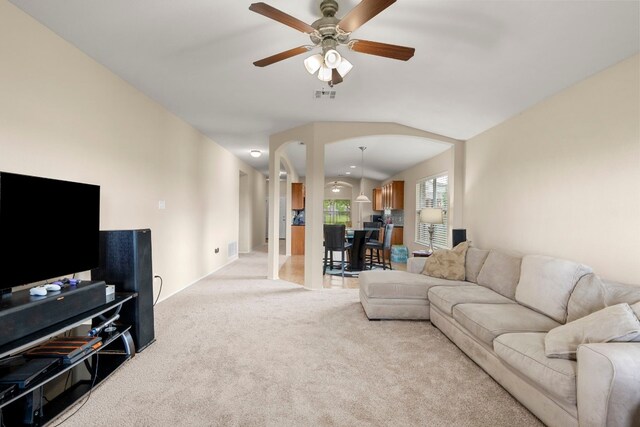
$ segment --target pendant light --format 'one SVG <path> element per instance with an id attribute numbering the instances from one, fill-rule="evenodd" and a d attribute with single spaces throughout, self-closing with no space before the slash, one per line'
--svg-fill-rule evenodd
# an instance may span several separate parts
<path id="1" fill-rule="evenodd" d="M 331 191 L 335 193 L 339 193 L 340 191 L 339 187 L 337 185 L 337 181 L 335 181 L 333 186 L 331 190 Z"/>
<path id="2" fill-rule="evenodd" d="M 359 146 L 361 147 L 357 147 L 361 150 L 362 154 L 361 161 L 361 180 L 360 182 L 361 190 L 360 194 L 355 200 L 356 203 L 371 203 L 370 199 L 366 196 L 362 190 L 362 183 L 364 175 L 364 151 L 365 151 L 367 147 L 363 146 Z"/>

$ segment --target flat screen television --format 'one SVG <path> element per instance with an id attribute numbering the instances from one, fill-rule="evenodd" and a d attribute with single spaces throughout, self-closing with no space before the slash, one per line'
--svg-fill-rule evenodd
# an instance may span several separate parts
<path id="1" fill-rule="evenodd" d="M 100 186 L 10 173 L 0 172 L 0 287 L 4 292 L 13 287 L 50 279 L 96 268 L 99 264 L 99 232 Z"/>

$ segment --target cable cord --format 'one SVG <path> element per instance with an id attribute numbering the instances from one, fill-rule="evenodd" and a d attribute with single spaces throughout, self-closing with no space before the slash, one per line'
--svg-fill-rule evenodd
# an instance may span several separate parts
<path id="1" fill-rule="evenodd" d="M 96 353 L 96 359 L 94 373 L 92 381 L 89 392 L 84 402 L 72 413 L 63 420 L 54 426 L 52 427 L 58 427 L 63 424 L 77 413 L 87 403 L 90 398 L 98 375 L 99 359 L 99 353 Z"/>
<path id="2" fill-rule="evenodd" d="M 160 297 L 162 291 L 163 281 L 162 277 L 158 275 L 154 276 L 154 279 L 160 279 L 160 287 L 159 292 L 153 305 L 154 306 L 156 305 Z"/>

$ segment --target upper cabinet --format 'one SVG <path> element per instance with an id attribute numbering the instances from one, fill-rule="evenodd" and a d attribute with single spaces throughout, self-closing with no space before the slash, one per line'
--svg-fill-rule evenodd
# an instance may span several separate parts
<path id="1" fill-rule="evenodd" d="M 383 210 L 387 209 L 394 210 L 404 210 L 404 181 L 392 181 L 380 188 L 374 188 L 372 206 L 373 210 Z"/>
<path id="2" fill-rule="evenodd" d="M 292 210 L 305 210 L 305 191 L 303 183 L 292 183 Z"/>
<path id="3" fill-rule="evenodd" d="M 372 210 L 377 211 L 385 210 L 384 209 L 382 201 L 382 189 L 380 188 L 375 188 L 373 189 L 372 202 Z"/>

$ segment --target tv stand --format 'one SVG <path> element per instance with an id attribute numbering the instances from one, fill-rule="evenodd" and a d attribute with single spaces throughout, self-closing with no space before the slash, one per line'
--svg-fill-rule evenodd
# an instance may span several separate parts
<path id="1" fill-rule="evenodd" d="M 27 425 L 36 426 L 43 426 L 59 415 L 74 403 L 89 393 L 91 389 L 106 379 L 135 354 L 135 347 L 129 331 L 131 325 L 115 325 L 115 330 L 108 332 L 104 330 L 99 334 L 102 338 L 102 346 L 70 364 L 60 364 L 34 381 L 23 389 L 16 387 L 0 399 L 0 424 L 6 427 Z M 111 318 L 120 312 L 124 303 L 137 296 L 137 293 L 116 293 L 112 301 L 88 311 L 4 345 L 0 346 L 0 362 L 10 359 L 41 343 L 70 331 L 75 335 L 86 335 L 93 325 L 97 325 Z M 75 368 L 81 369 L 82 364 L 86 365 L 91 378 L 73 382 L 67 387 L 65 383 L 70 371 Z M 54 394 L 62 384 L 64 391 Z"/>

